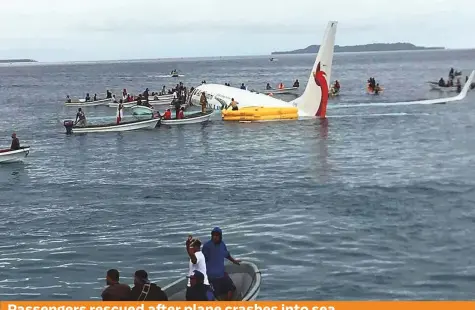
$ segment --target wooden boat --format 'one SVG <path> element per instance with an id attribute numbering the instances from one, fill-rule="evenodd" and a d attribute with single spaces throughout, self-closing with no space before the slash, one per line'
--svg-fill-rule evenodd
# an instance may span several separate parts
<path id="1" fill-rule="evenodd" d="M 66 129 L 66 134 L 77 133 L 105 132 L 118 132 L 134 130 L 141 129 L 151 129 L 155 128 L 160 119 L 158 118 L 146 119 L 142 119 L 124 122 L 118 124 L 114 123 L 95 125 L 88 125 L 83 127 L 75 126 L 73 120 L 68 120 L 64 121 L 64 125 Z"/>
<path id="2" fill-rule="evenodd" d="M 111 98 L 105 98 L 107 99 L 102 99 L 94 101 L 86 101 L 83 99 L 78 100 L 80 101 L 69 102 L 65 102 L 65 106 L 81 107 L 94 106 L 104 105 L 110 102 L 111 100 Z"/>
<path id="3" fill-rule="evenodd" d="M 29 154 L 30 148 L 28 145 L 17 150 L 11 150 L 10 148 L 6 149 L 0 149 L 0 163 L 5 163 L 22 162 Z"/>
<path id="4" fill-rule="evenodd" d="M 256 265 L 250 262 L 241 262 L 241 265 L 226 265 L 225 270 L 229 275 L 233 281 L 236 287 L 236 291 L 232 299 L 235 301 L 251 301 L 256 300 L 259 293 L 262 279 L 261 273 Z M 185 301 L 186 291 L 188 279 L 184 277 L 166 286 L 162 289 L 167 295 L 169 301 Z"/>
<path id="5" fill-rule="evenodd" d="M 178 125 L 193 124 L 205 122 L 209 120 L 214 111 L 212 110 L 205 113 L 200 112 L 191 114 L 190 115 L 186 115 L 184 119 L 179 119 L 173 118 L 175 119 L 166 120 L 162 118 L 161 123 L 161 124 L 166 125 Z"/>

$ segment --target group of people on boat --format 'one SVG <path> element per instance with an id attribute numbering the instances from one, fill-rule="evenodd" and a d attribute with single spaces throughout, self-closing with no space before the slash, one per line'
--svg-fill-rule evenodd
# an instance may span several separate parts
<path id="1" fill-rule="evenodd" d="M 225 259 L 239 266 L 240 261 L 232 257 L 223 240 L 222 230 L 216 226 L 211 232 L 211 239 L 202 245 L 201 241 L 191 235 L 187 238 L 185 244 L 187 255 L 189 259 L 189 268 L 186 287 L 182 287 L 186 292 L 185 297 L 187 301 L 211 301 L 215 300 L 226 301 L 232 300 L 236 291 L 236 287 L 229 275 L 225 271 Z M 168 301 L 169 296 L 163 291 L 161 287 L 149 280 L 146 270 L 137 270 L 134 275 L 134 284 L 133 288 L 126 284 L 120 282 L 120 275 L 118 270 L 114 269 L 109 269 L 106 275 L 106 284 L 108 285 L 103 291 L 101 295 L 103 301 Z"/>
<path id="2" fill-rule="evenodd" d="M 91 98 L 89 94 L 90 93 L 87 93 L 84 99 L 86 103 L 87 102 L 91 102 Z M 66 98 L 66 102 L 68 103 L 72 103 L 72 101 L 69 95 L 67 95 Z M 98 101 L 99 99 L 97 98 L 97 94 L 94 94 L 92 101 Z"/>
<path id="3" fill-rule="evenodd" d="M 455 71 L 452 67 L 449 72 L 448 78 L 446 82 L 442 77 L 441 77 L 438 82 L 438 86 L 441 87 L 457 87 L 457 91 L 461 93 L 462 85 L 461 80 L 460 78 L 463 72 L 459 71 Z M 465 81 L 467 81 L 468 80 L 468 76 L 467 76 Z M 455 83 L 454 80 L 456 77 L 457 77 L 457 79 Z"/>
<path id="4" fill-rule="evenodd" d="M 170 74 L 173 76 L 178 76 L 178 73 L 176 69 L 175 69 L 173 70 L 172 70 Z"/>
<path id="5" fill-rule="evenodd" d="M 285 89 L 285 85 L 282 82 L 277 85 L 277 89 L 281 90 L 284 89 Z M 295 82 L 294 82 L 292 87 L 297 87 L 297 89 L 300 85 L 298 78 L 297 80 L 296 78 Z M 266 90 L 271 90 L 273 89 L 270 84 L 271 83 L 267 83 L 266 88 Z"/>
<path id="6" fill-rule="evenodd" d="M 335 81 L 330 90 L 332 95 L 334 96 L 338 94 L 339 94 L 341 85 L 340 84 L 338 80 L 335 80 Z"/>
<path id="7" fill-rule="evenodd" d="M 378 82 L 377 84 L 375 78 L 371 77 L 370 77 L 367 82 L 368 82 L 368 90 L 373 93 L 376 94 L 377 94 L 381 91 L 381 87 L 380 87 Z"/>

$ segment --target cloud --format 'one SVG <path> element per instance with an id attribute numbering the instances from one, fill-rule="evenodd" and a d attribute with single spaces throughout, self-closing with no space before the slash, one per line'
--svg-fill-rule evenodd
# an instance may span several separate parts
<path id="1" fill-rule="evenodd" d="M 128 58 L 151 58 L 175 56 L 201 56 L 242 54 L 247 55 L 254 53 L 264 54 L 276 50 L 296 49 L 312 44 L 319 44 L 328 20 L 338 20 L 337 44 L 343 45 L 385 42 L 406 41 L 417 44 L 456 47 L 469 47 L 471 43 L 467 41 L 475 27 L 475 21 L 466 8 L 472 6 L 472 0 L 461 0 L 455 5 L 447 0 L 400 0 L 396 3 L 388 0 L 339 0 L 328 2 L 309 0 L 294 0 L 289 3 L 248 0 L 233 1 L 209 0 L 154 1 L 150 0 L 17 0 L 2 2 L 2 18 L 0 22 L 0 57 L 10 57 L 14 52 L 19 58 L 30 57 L 45 60 L 73 60 L 73 56 L 82 59 L 109 59 L 118 55 Z"/>

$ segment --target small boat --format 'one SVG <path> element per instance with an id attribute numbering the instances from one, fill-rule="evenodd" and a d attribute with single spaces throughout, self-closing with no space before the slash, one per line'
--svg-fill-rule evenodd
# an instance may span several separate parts
<path id="1" fill-rule="evenodd" d="M 274 62 L 278 61 L 278 59 L 271 57 L 273 58 L 269 58 L 269 61 Z"/>
<path id="2" fill-rule="evenodd" d="M 329 97 L 333 97 L 331 98 L 338 96 L 339 96 L 340 92 L 340 90 L 335 89 L 333 85 L 330 89 L 329 93 Z"/>
<path id="3" fill-rule="evenodd" d="M 0 149 L 0 163 L 5 163 L 22 162 L 29 154 L 30 148 L 28 145 L 17 150 L 11 150 L 10 148 L 6 149 Z"/>
<path id="4" fill-rule="evenodd" d="M 123 122 L 119 124 L 113 123 L 97 125 L 88 125 L 83 127 L 75 126 L 73 120 L 65 120 L 63 123 L 66 129 L 66 134 L 77 133 L 81 133 L 104 132 L 118 132 L 134 130 L 141 129 L 151 129 L 155 128 L 157 124 L 160 120 L 159 118 L 151 118 L 153 119 L 137 120 Z"/>
<path id="5" fill-rule="evenodd" d="M 443 92 L 457 92 L 457 86 L 439 86 L 439 83 L 437 82 L 428 82 L 429 86 L 430 86 L 431 90 L 435 90 Z"/>
<path id="6" fill-rule="evenodd" d="M 257 266 L 250 262 L 241 262 L 240 265 L 226 265 L 225 270 L 229 275 L 234 283 L 236 290 L 232 300 L 237 301 L 252 301 L 257 299 L 260 289 L 262 278 L 261 273 Z M 180 279 L 162 288 L 162 289 L 167 295 L 169 301 L 186 301 L 186 291 L 188 280 L 186 277 Z"/>
<path id="7" fill-rule="evenodd" d="M 186 116 L 182 119 L 172 119 L 166 120 L 162 118 L 161 123 L 161 124 L 166 125 L 176 125 L 193 124 L 205 122 L 209 120 L 214 111 L 215 110 L 212 110 L 205 113 L 200 112 L 191 114 Z"/>
<path id="8" fill-rule="evenodd" d="M 383 93 L 384 89 L 385 88 L 381 86 L 379 87 L 380 89 L 378 93 L 375 93 L 375 92 L 368 84 L 366 89 L 369 94 L 375 95 Z"/>
<path id="9" fill-rule="evenodd" d="M 83 107 L 90 106 L 94 106 L 105 105 L 105 104 L 110 102 L 111 100 L 111 98 L 105 98 L 107 99 L 102 99 L 94 101 L 86 101 L 83 99 L 78 100 L 80 101 L 70 102 L 65 102 L 65 106 Z"/>
<path id="10" fill-rule="evenodd" d="M 273 89 L 265 90 L 261 92 L 267 95 L 271 94 L 297 94 L 299 88 L 297 87 L 289 87 L 291 88 Z"/>

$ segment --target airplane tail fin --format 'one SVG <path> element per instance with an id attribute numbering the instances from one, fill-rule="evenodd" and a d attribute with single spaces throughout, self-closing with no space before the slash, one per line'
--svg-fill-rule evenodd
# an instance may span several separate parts
<path id="1" fill-rule="evenodd" d="M 326 30 L 313 67 L 303 95 L 293 101 L 299 109 L 299 115 L 304 116 L 316 116 L 321 118 L 325 118 L 331 80 L 331 73 L 337 24 L 338 22 L 334 21 L 330 21 L 327 26 Z"/>

